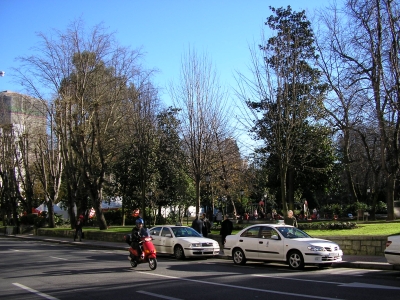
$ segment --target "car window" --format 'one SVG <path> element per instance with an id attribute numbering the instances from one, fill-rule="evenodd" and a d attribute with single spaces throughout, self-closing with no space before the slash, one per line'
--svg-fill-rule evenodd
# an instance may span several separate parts
<path id="1" fill-rule="evenodd" d="M 288 238 L 310 238 L 310 236 L 306 233 L 294 227 L 283 226 L 281 227 L 277 227 L 277 230 L 281 233 L 283 237 Z"/>
<path id="2" fill-rule="evenodd" d="M 172 227 L 172 230 L 175 236 L 178 237 L 201 237 L 201 236 L 197 231 L 192 228 L 188 227 Z"/>
<path id="3" fill-rule="evenodd" d="M 150 235 L 153 236 L 158 236 L 160 234 L 162 227 L 155 227 L 150 230 Z"/>
<path id="4" fill-rule="evenodd" d="M 260 226 L 255 226 L 253 227 L 252 227 L 245 231 L 241 234 L 241 237 L 245 237 L 258 238 L 259 236 Z"/>
<path id="5" fill-rule="evenodd" d="M 171 232 L 169 228 L 165 227 L 162 229 L 161 236 L 165 236 L 164 237 L 168 234 L 171 234 Z"/>
<path id="6" fill-rule="evenodd" d="M 263 239 L 271 239 L 272 234 L 273 235 L 277 235 L 279 238 L 279 235 L 275 229 L 270 227 L 265 226 L 261 228 L 261 233 L 260 237 Z"/>

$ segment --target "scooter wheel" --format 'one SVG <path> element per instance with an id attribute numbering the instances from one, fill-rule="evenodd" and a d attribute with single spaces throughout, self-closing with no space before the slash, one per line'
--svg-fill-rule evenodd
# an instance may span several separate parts
<path id="1" fill-rule="evenodd" d="M 136 266 L 137 268 L 137 263 L 135 259 L 133 259 L 129 262 L 131 263 L 131 267 L 135 268 Z"/>
<path id="2" fill-rule="evenodd" d="M 149 266 L 151 270 L 155 270 L 157 267 L 157 262 L 156 258 L 149 258 Z"/>

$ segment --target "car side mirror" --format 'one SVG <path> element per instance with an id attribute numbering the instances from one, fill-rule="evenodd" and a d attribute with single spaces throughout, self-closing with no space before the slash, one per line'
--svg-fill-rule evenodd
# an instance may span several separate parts
<path id="1" fill-rule="evenodd" d="M 271 239 L 275 240 L 279 240 L 279 239 L 278 235 L 273 235 L 272 234 Z"/>
<path id="2" fill-rule="evenodd" d="M 166 234 L 165 237 L 172 237 L 172 234 Z"/>

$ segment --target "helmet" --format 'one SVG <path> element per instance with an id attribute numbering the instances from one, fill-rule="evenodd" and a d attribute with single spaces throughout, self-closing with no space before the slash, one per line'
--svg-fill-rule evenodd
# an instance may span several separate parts
<path id="1" fill-rule="evenodd" d="M 136 220 L 136 225 L 138 226 L 140 224 L 144 224 L 144 223 L 143 219 L 139 218 Z"/>

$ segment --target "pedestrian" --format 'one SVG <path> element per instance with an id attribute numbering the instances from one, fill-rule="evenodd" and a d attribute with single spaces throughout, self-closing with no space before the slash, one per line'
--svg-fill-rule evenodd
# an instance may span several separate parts
<path id="1" fill-rule="evenodd" d="M 223 218 L 222 213 L 220 210 L 217 212 L 216 219 L 216 223 L 217 227 L 219 224 L 220 226 Z"/>
<path id="2" fill-rule="evenodd" d="M 296 218 L 293 216 L 293 212 L 292 210 L 288 210 L 287 215 L 284 219 L 284 223 L 287 225 L 289 225 L 293 226 L 297 228 L 298 226 Z"/>
<path id="3" fill-rule="evenodd" d="M 83 225 L 84 216 L 81 214 L 76 222 L 75 227 L 74 241 L 78 238 L 80 242 L 83 237 L 83 233 L 82 229 Z"/>
<path id="4" fill-rule="evenodd" d="M 209 235 L 207 234 L 211 232 L 211 224 L 207 217 L 205 213 L 203 213 L 202 218 L 203 223 L 202 232 L 203 236 L 206 237 Z"/>
<path id="5" fill-rule="evenodd" d="M 199 220 L 199 216 L 197 213 L 196 216 L 192 223 L 192 226 L 191 227 L 195 230 L 201 235 L 202 235 L 203 226 L 203 222 L 200 218 Z"/>
<path id="6" fill-rule="evenodd" d="M 221 224 L 220 234 L 221 236 L 221 242 L 223 246 L 225 243 L 226 236 L 231 235 L 232 233 L 233 227 L 233 223 L 229 220 L 228 215 L 226 215 L 224 216 L 224 220 Z"/>
<path id="7" fill-rule="evenodd" d="M 247 211 L 244 215 L 244 219 L 248 222 L 246 223 L 249 223 L 249 219 L 250 217 L 248 212 Z"/>
<path id="8" fill-rule="evenodd" d="M 256 208 L 253 213 L 253 217 L 255 221 L 256 220 L 258 219 L 258 212 Z"/>

